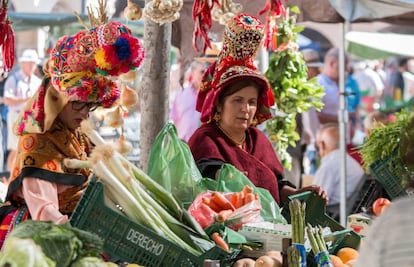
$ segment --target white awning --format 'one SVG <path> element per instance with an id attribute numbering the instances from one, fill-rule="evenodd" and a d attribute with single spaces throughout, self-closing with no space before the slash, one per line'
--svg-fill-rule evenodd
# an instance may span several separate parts
<path id="1" fill-rule="evenodd" d="M 371 59 L 385 58 L 393 56 L 414 56 L 414 35 L 410 34 L 384 33 L 360 32 L 352 31 L 347 33 L 345 37 L 348 43 L 347 51 L 351 54 L 362 58 Z"/>

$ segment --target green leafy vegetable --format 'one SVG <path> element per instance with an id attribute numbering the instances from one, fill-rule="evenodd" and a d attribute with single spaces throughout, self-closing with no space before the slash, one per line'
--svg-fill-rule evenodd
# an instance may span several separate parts
<path id="1" fill-rule="evenodd" d="M 269 60 L 269 67 L 265 74 L 271 84 L 275 98 L 276 108 L 275 116 L 270 120 L 267 121 L 266 128 L 272 142 L 276 144 L 276 150 L 280 156 L 282 163 L 285 168 L 290 169 L 291 165 L 291 159 L 286 150 L 289 146 L 295 146 L 300 137 L 296 130 L 296 119 L 297 114 L 307 111 L 313 107 L 317 110 L 322 109 L 323 105 L 321 99 L 324 94 L 323 88 L 317 84 L 316 77 L 308 80 L 307 75 L 307 67 L 302 54 L 297 48 L 297 34 L 303 30 L 303 26 L 295 26 L 296 22 L 296 17 L 287 15 L 287 18 L 281 18 L 277 26 L 278 30 L 277 35 L 278 50 L 272 53 Z M 289 9 L 292 11 L 299 12 L 298 7 Z"/>
<path id="2" fill-rule="evenodd" d="M 15 267 L 54 267 L 56 266 L 55 262 L 50 259 L 43 253 L 41 248 L 31 239 L 22 239 L 14 237 L 8 237 L 0 254 L 0 266 Z"/>
<path id="3" fill-rule="evenodd" d="M 69 266 L 75 261 L 84 257 L 92 256 L 93 257 L 100 257 L 101 249 L 103 244 L 101 239 L 95 235 L 90 233 L 73 227 L 68 224 L 64 224 L 58 225 L 51 222 L 45 222 L 32 220 L 28 220 L 17 225 L 9 235 L 7 239 L 2 252 L 0 253 L 0 257 L 3 257 L 4 250 L 8 250 L 10 246 L 14 246 L 15 243 L 9 243 L 9 239 L 16 240 L 29 240 L 34 242 L 49 259 L 63 267 Z M 26 266 L 32 266 L 30 265 L 19 265 L 19 267 Z M 17 254 L 15 257 L 19 257 Z"/>
<path id="4" fill-rule="evenodd" d="M 411 141 L 409 141 L 410 132 L 412 134 L 412 113 L 403 110 L 395 114 L 396 118 L 395 122 L 392 122 L 386 125 L 382 125 L 372 129 L 369 136 L 360 148 L 360 152 L 363 160 L 363 166 L 368 173 L 370 166 L 379 160 L 387 160 L 387 164 L 390 164 L 395 171 L 394 175 L 402 177 L 403 185 L 407 182 L 413 172 L 414 165 L 405 164 L 403 157 L 406 158 L 408 151 L 412 148 L 403 148 L 402 146 L 408 146 L 408 142 L 412 142 L 413 134 L 411 137 Z"/>

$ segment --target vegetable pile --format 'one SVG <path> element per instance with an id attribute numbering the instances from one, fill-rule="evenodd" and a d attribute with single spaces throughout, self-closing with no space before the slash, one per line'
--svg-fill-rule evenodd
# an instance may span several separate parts
<path id="1" fill-rule="evenodd" d="M 253 188 L 247 185 L 239 192 L 229 192 L 209 191 L 199 194 L 190 206 L 188 210 L 190 213 L 199 223 L 204 229 L 216 223 L 222 223 L 233 230 L 237 230 L 245 223 L 253 221 L 258 218 L 260 218 L 260 213 L 261 207 L 258 194 L 253 192 Z"/>

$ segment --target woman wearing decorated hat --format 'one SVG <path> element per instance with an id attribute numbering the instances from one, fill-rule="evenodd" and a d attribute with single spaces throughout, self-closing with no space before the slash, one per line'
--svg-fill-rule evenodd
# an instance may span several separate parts
<path id="1" fill-rule="evenodd" d="M 71 169 L 64 166 L 63 161 L 66 158 L 85 160 L 93 145 L 79 127 L 82 121 L 88 119 L 89 112 L 100 106 L 107 108 L 113 106 L 120 96 L 120 92 L 113 78 L 136 70 L 141 64 L 144 56 L 142 46 L 137 38 L 133 37 L 130 30 L 119 22 L 110 22 L 87 30 L 83 30 L 72 36 L 65 36 L 59 39 L 51 53 L 42 83 L 37 92 L 26 105 L 15 124 L 15 131 L 19 136 L 18 155 L 13 169 L 5 203 L 0 210 L 0 218 L 2 218 L 2 227 L 0 231 L 0 247 L 13 226 L 23 220 L 28 219 L 65 223 L 76 206 L 82 192 L 88 184 L 89 169 Z"/>
<path id="2" fill-rule="evenodd" d="M 241 171 L 257 186 L 269 190 L 276 202 L 280 204 L 286 201 L 288 196 L 292 194 L 311 190 L 316 192 L 326 200 L 326 193 L 319 186 L 311 186 L 297 190 L 283 180 L 283 169 L 268 138 L 255 126 L 271 117 L 270 108 L 274 103 L 274 98 L 271 87 L 266 77 L 257 70 L 254 64 L 254 58 L 261 44 L 264 30 L 261 22 L 253 16 L 246 14 L 240 14 L 232 19 L 226 26 L 223 36 L 223 46 L 216 63 L 211 65 L 204 75 L 204 79 L 197 100 L 197 108 L 201 113 L 201 121 L 203 125 L 198 128 L 189 141 L 189 145 L 201 172 L 204 177 L 215 178 L 218 171 L 225 162 L 231 164 Z"/>

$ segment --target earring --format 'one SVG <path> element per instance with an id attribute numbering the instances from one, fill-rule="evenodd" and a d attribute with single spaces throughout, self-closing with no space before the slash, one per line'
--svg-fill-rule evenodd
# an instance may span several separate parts
<path id="1" fill-rule="evenodd" d="M 252 125 L 255 126 L 258 124 L 258 120 L 255 116 L 252 121 Z"/>
<path id="2" fill-rule="evenodd" d="M 219 122 L 221 119 L 221 114 L 218 112 L 217 111 L 214 115 L 213 119 L 217 122 Z"/>

